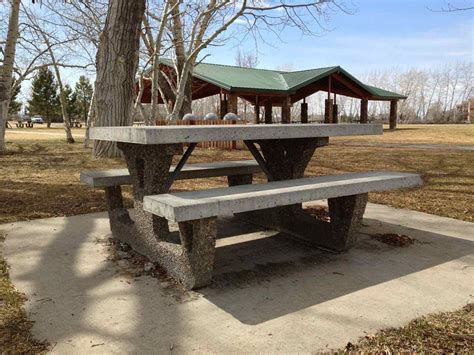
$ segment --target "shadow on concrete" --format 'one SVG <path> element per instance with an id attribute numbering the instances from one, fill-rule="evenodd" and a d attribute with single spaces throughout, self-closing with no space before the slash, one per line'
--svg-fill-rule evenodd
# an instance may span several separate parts
<path id="1" fill-rule="evenodd" d="M 44 244 L 35 240 L 33 249 L 27 241 L 26 246 L 16 252 L 16 257 L 34 259 L 34 265 L 25 264 L 27 272 L 20 272 L 19 280 L 32 284 L 31 289 L 36 290 L 32 297 L 28 297 L 31 304 L 29 311 L 43 328 L 35 330 L 37 336 L 52 341 L 53 348 L 74 350 L 78 345 L 73 338 L 79 334 L 87 340 L 87 347 L 97 352 L 105 344 L 113 343 L 116 351 L 134 352 L 140 350 L 153 350 L 152 341 L 148 344 L 142 340 L 145 335 L 153 333 L 153 329 L 162 334 L 161 322 L 173 316 L 175 328 L 179 328 L 180 314 L 174 310 L 172 314 L 167 314 L 168 305 L 165 298 L 156 296 L 160 294 L 158 281 L 148 277 L 145 283 L 127 274 L 115 263 L 107 260 L 107 253 L 102 249 L 103 258 L 90 258 L 91 254 L 102 248 L 99 244 L 105 243 L 110 234 L 95 231 L 97 224 L 108 225 L 108 219 L 104 213 L 69 217 L 65 219 L 61 229 L 56 230 L 58 223 L 53 219 L 29 222 L 36 224 L 41 223 L 45 225 L 36 228 L 41 234 L 23 237 L 46 239 Z M 132 313 L 136 318 L 130 318 L 128 324 L 118 324 L 115 318 L 122 313 Z M 150 295 L 150 283 L 156 283 L 155 295 Z M 118 274 L 120 275 L 120 283 L 110 283 Z M 55 236 L 52 240 L 41 237 L 49 233 Z M 84 352 L 83 343 L 76 351 Z M 11 252 L 9 259 L 15 254 Z"/>
<path id="2" fill-rule="evenodd" d="M 106 349 L 121 352 L 162 352 L 171 350 L 174 343 L 179 343 L 182 332 L 189 325 L 189 306 L 175 306 L 204 298 L 242 323 L 255 325 L 385 282 L 473 253 L 474 243 L 466 240 L 365 219 L 358 245 L 347 254 L 335 255 L 305 246 L 282 234 L 266 231 L 233 219 L 219 220 L 220 237 L 217 250 L 214 280 L 211 286 L 192 293 L 179 289 L 171 293 L 160 281 L 147 276 L 137 277 L 128 274 L 114 262 L 106 260 L 105 247 L 97 246 L 110 236 L 105 213 L 64 218 L 60 230 L 55 219 L 34 221 L 38 235 L 32 236 L 17 230 L 25 244 L 16 251 L 18 257 L 25 261 L 25 271 L 19 271 L 17 278 L 31 284 L 35 292 L 29 308 L 43 328 L 37 330 L 40 337 L 54 334 L 54 340 L 63 345 L 62 349 L 83 351 L 72 338 L 80 334 L 94 351 L 100 351 L 102 344 L 114 344 Z M 390 247 L 374 240 L 366 233 L 385 232 L 404 233 L 417 239 L 417 244 L 407 248 Z M 99 248 L 103 258 L 91 257 Z M 183 297 L 176 297 L 176 292 L 181 292 Z M 44 235 L 55 235 L 46 239 Z"/>
<path id="3" fill-rule="evenodd" d="M 395 279 L 474 253 L 474 242 L 466 240 L 381 222 L 376 220 L 364 219 L 364 226 L 361 231 L 357 245 L 349 253 L 336 255 L 306 247 L 281 234 L 271 237 L 223 247 L 217 249 L 217 258 L 213 285 L 200 291 L 207 299 L 243 323 L 254 325 L 282 316 Z M 416 244 L 405 248 L 388 246 L 371 238 L 369 234 L 390 232 L 409 235 L 416 239 Z"/>

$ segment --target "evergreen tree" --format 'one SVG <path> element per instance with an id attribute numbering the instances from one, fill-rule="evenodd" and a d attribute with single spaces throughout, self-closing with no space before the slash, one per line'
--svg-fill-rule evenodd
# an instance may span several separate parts
<path id="1" fill-rule="evenodd" d="M 17 97 L 21 90 L 21 85 L 18 85 L 16 89 L 12 93 L 10 100 L 9 108 L 8 113 L 11 115 L 16 115 L 21 109 L 22 103 L 18 101 L 17 102 Z"/>
<path id="2" fill-rule="evenodd" d="M 51 124 L 51 119 L 60 112 L 60 107 L 59 98 L 57 92 L 57 85 L 51 71 L 45 67 L 40 69 L 39 69 L 32 82 L 32 94 L 31 98 L 28 102 L 28 110 L 31 115 L 42 115 L 45 119 L 47 123 L 47 127 L 49 128 Z"/>
<path id="3" fill-rule="evenodd" d="M 67 105 L 67 111 L 70 119 L 73 120 L 78 116 L 80 109 L 78 101 L 76 92 L 72 90 L 72 89 L 67 83 L 64 87 L 64 91 Z"/>
<path id="4" fill-rule="evenodd" d="M 79 80 L 75 86 L 75 94 L 77 102 L 77 112 L 80 117 L 85 121 L 87 120 L 87 116 L 89 111 L 89 107 L 92 99 L 93 91 L 93 87 L 91 84 L 89 79 L 84 76 L 80 76 Z"/>

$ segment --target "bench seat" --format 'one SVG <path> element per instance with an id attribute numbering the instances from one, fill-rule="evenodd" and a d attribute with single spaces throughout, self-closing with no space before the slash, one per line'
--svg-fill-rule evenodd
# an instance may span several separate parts
<path id="1" fill-rule="evenodd" d="M 149 196 L 145 196 L 143 208 L 147 211 L 175 222 L 182 222 L 238 213 L 291 205 L 311 201 L 355 195 L 365 194 L 369 192 L 380 191 L 418 186 L 422 184 L 422 178 L 417 174 L 394 172 L 365 172 L 363 173 L 354 173 L 270 182 L 261 184 L 245 185 L 196 191 L 172 193 Z"/>
<path id="2" fill-rule="evenodd" d="M 260 173 L 261 169 L 256 161 L 252 160 L 243 160 L 239 161 L 226 161 L 207 163 L 185 164 L 177 178 L 178 180 L 187 179 L 204 178 L 224 176 L 231 176 L 246 175 Z M 80 175 L 81 182 L 95 188 L 125 185 L 129 185 L 133 182 L 128 169 L 111 169 L 107 170 L 98 170 L 82 171 Z M 171 166 L 170 173 L 176 168 Z"/>

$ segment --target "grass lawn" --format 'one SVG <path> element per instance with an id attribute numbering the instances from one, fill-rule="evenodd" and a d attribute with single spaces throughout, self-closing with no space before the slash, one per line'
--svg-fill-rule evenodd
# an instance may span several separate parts
<path id="1" fill-rule="evenodd" d="M 36 128 L 25 130 L 7 131 L 8 154 L 0 157 L 0 223 L 58 216 L 68 216 L 105 210 L 104 193 L 79 184 L 79 171 L 87 169 L 101 169 L 125 166 L 121 159 L 93 160 L 90 150 L 82 148 L 81 137 L 75 145 L 64 144 L 62 128 Z M 371 194 L 369 201 L 474 222 L 474 152 L 444 149 L 416 149 L 361 146 L 343 146 L 339 143 L 317 150 L 307 170 L 308 175 L 337 174 L 352 171 L 391 170 L 422 173 L 425 186 L 418 188 Z M 367 351 L 469 351 L 474 349 L 473 329 L 474 319 L 473 306 L 459 311 L 421 318 L 402 328 L 382 331 L 363 340 L 358 344 L 348 346 L 348 350 Z M 454 144 L 465 145 L 474 144 L 474 125 L 402 125 L 399 130 L 372 137 L 337 138 L 331 142 L 370 142 L 422 144 Z M 0 348 L 16 352 L 13 346 L 18 343 L 26 349 L 44 349 L 44 344 L 28 337 L 29 324 L 21 307 L 22 297 L 14 289 L 8 279 L 7 269 L 0 256 L 0 302 L 3 308 L 0 312 Z M 207 149 L 196 149 L 189 162 L 220 160 L 252 159 L 248 151 L 223 151 Z M 176 190 L 201 189 L 226 185 L 225 178 L 179 181 L 172 187 Z M 131 188 L 125 188 L 127 203 L 131 206 Z M 80 137 L 83 133 L 84 129 L 76 129 L 72 132 Z M 264 182 L 263 176 L 258 176 L 256 180 Z"/>
<path id="2" fill-rule="evenodd" d="M 339 137 L 332 140 L 334 142 L 346 142 L 348 141 L 362 143 L 393 143 L 416 144 L 470 145 L 474 145 L 474 125 L 468 124 L 446 125 L 424 124 L 409 125 L 400 123 L 395 131 L 390 131 L 385 125 L 384 134 L 376 136 L 344 137 Z"/>

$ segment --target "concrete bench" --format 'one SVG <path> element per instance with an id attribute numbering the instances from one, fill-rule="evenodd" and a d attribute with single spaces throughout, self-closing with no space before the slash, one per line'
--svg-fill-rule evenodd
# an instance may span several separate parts
<path id="1" fill-rule="evenodd" d="M 189 288 L 201 287 L 210 284 L 213 266 L 216 232 L 216 216 L 238 214 L 243 218 L 262 225 L 286 232 L 300 239 L 320 247 L 340 252 L 348 249 L 354 242 L 354 235 L 362 220 L 369 192 L 411 187 L 421 185 L 422 181 L 419 175 L 394 172 L 366 172 L 278 181 L 261 184 L 234 186 L 233 187 L 145 196 L 143 202 L 143 209 L 153 214 L 178 223 L 182 250 L 179 262 L 185 265 L 177 269 L 182 271 L 173 275 Z M 328 199 L 330 221 L 326 222 L 315 218 L 305 213 L 302 208 L 302 202 Z"/>
<path id="2" fill-rule="evenodd" d="M 229 180 L 229 185 L 233 186 L 238 184 L 239 180 L 252 179 L 253 174 L 262 172 L 257 162 L 252 160 L 244 160 L 240 161 L 227 161 L 207 163 L 188 164 L 183 167 L 176 179 L 184 179 L 207 178 L 212 177 L 227 176 Z M 129 185 L 133 183 L 133 179 L 128 169 L 111 169 L 107 170 L 98 170 L 82 171 L 80 175 L 81 182 L 95 188 L 104 188 L 123 185 Z M 170 173 L 174 172 L 175 166 L 170 167 Z"/>

